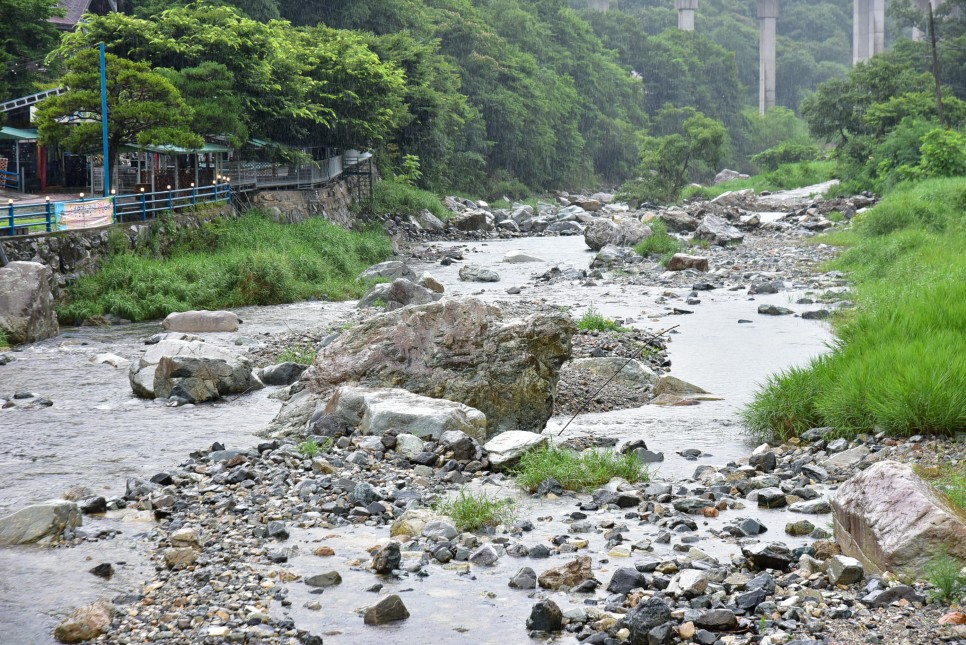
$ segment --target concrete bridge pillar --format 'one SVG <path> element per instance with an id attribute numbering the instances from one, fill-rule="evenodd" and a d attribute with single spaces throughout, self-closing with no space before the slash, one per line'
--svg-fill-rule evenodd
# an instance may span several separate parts
<path id="1" fill-rule="evenodd" d="M 587 7 L 594 10 L 605 12 L 609 10 L 610 6 L 610 0 L 587 0 Z"/>
<path id="2" fill-rule="evenodd" d="M 694 31 L 694 26 L 695 14 L 698 8 L 698 0 L 675 0 L 675 7 L 678 12 L 678 29 L 684 31 Z"/>
<path id="3" fill-rule="evenodd" d="M 760 23 L 760 79 L 759 108 L 761 115 L 775 105 L 776 98 L 776 24 L 779 13 L 778 0 L 758 0 L 758 16 Z"/>
<path id="4" fill-rule="evenodd" d="M 854 0 L 853 9 L 853 63 L 867 61 L 873 56 L 885 51 L 885 0 Z"/>

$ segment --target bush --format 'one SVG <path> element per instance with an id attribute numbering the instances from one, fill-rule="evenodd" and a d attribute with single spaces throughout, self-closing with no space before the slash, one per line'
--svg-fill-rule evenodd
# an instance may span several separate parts
<path id="1" fill-rule="evenodd" d="M 962 574 L 963 562 L 949 555 L 945 549 L 929 560 L 925 568 L 925 575 L 934 588 L 930 593 L 930 600 L 949 605 L 958 602 L 966 590 L 966 576 Z"/>
<path id="2" fill-rule="evenodd" d="M 647 224 L 652 230 L 652 235 L 635 245 L 634 250 L 639 254 L 646 257 L 655 254 L 668 257 L 680 251 L 682 247 L 681 241 L 668 233 L 666 225 L 662 220 L 656 219 Z M 666 259 L 662 262 L 666 265 Z"/>
<path id="3" fill-rule="evenodd" d="M 444 221 L 452 214 L 435 194 L 415 187 L 403 182 L 385 180 L 374 184 L 374 209 L 377 214 L 415 216 L 426 209 Z"/>
<path id="4" fill-rule="evenodd" d="M 601 314 L 591 305 L 584 314 L 578 321 L 578 329 L 586 331 L 596 330 L 597 331 L 613 331 L 622 332 L 628 330 L 613 320 L 606 318 Z"/>
<path id="5" fill-rule="evenodd" d="M 554 479 L 566 489 L 578 491 L 604 484 L 616 476 L 631 482 L 649 481 L 649 474 L 647 469 L 634 454 L 618 454 L 611 450 L 599 450 L 595 449 L 579 453 L 575 451 L 554 446 L 550 446 L 524 453 L 516 470 L 517 483 L 525 490 L 533 493 L 546 479 Z"/>
<path id="6" fill-rule="evenodd" d="M 7 334 L 6 330 L 0 328 L 0 348 L 8 348 L 10 345 Z"/>
<path id="7" fill-rule="evenodd" d="M 313 365 L 316 355 L 315 349 L 309 345 L 301 344 L 298 344 L 285 348 L 278 357 L 278 363 L 291 362 L 303 365 Z"/>
<path id="8" fill-rule="evenodd" d="M 254 210 L 237 220 L 199 230 L 205 250 L 196 250 L 197 237 L 186 236 L 175 246 L 167 259 L 155 258 L 153 249 L 146 248 L 143 255 L 130 252 L 108 258 L 96 274 L 81 278 L 67 290 L 67 300 L 58 307 L 58 315 L 63 323 L 79 323 L 95 315 L 113 314 L 134 321 L 162 318 L 173 311 L 228 308 L 253 304 L 275 304 L 317 297 L 339 300 L 360 296 L 370 285 L 356 281 L 357 275 L 367 267 L 390 256 L 392 252 L 390 241 L 385 233 L 373 230 L 350 232 L 316 217 L 300 224 L 278 224 Z"/>
<path id="9" fill-rule="evenodd" d="M 451 500 L 443 500 L 434 505 L 434 510 L 451 518 L 457 528 L 461 531 L 474 531 L 487 526 L 494 526 L 511 522 L 515 514 L 515 505 L 512 499 L 493 500 L 483 491 L 477 494 L 471 494 L 462 489 L 457 497 Z"/>
<path id="10" fill-rule="evenodd" d="M 781 165 L 813 161 L 819 157 L 819 149 L 816 145 L 791 142 L 785 142 L 766 150 L 751 157 L 751 161 L 759 167 L 769 171 L 777 170 Z"/>

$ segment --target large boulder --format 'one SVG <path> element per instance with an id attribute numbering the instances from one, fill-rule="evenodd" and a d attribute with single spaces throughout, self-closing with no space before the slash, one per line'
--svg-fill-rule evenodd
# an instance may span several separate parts
<path id="1" fill-rule="evenodd" d="M 4 517 L 0 518 L 0 546 L 49 542 L 56 539 L 68 528 L 73 528 L 81 525 L 81 513 L 77 504 L 64 500 L 52 500 L 45 503 L 29 506 Z"/>
<path id="2" fill-rule="evenodd" d="M 397 278 L 391 283 L 383 283 L 375 285 L 358 303 L 358 308 L 371 307 L 383 307 L 389 311 L 413 304 L 417 305 L 432 302 L 442 296 L 405 278 Z"/>
<path id="3" fill-rule="evenodd" d="M 451 218 L 447 222 L 447 226 L 453 229 L 465 232 L 482 231 L 491 231 L 495 229 L 495 222 L 492 213 L 484 210 L 471 210 Z"/>
<path id="4" fill-rule="evenodd" d="M 141 398 L 167 398 L 174 395 L 192 402 L 198 402 L 216 399 L 227 394 L 244 392 L 264 386 L 254 373 L 252 361 L 246 357 L 201 341 L 164 340 L 150 346 L 143 356 L 131 365 L 129 379 L 134 393 Z"/>
<path id="5" fill-rule="evenodd" d="M 623 218 L 613 221 L 603 218 L 595 218 L 587 227 L 584 232 L 585 242 L 592 250 L 598 251 L 607 245 L 624 246 L 632 246 L 653 234 L 651 228 L 637 219 L 633 218 Z"/>
<path id="6" fill-rule="evenodd" d="M 14 344 L 35 342 L 55 336 L 60 333 L 50 286 L 52 272 L 50 268 L 40 263 L 14 261 L 0 269 L 0 329 L 4 330 L 9 341 Z"/>
<path id="7" fill-rule="evenodd" d="M 417 277 L 414 271 L 401 261 L 387 261 L 372 266 L 361 272 L 357 278 L 359 280 L 371 280 L 385 278 L 394 280 L 400 278 L 408 280 L 416 283 Z"/>
<path id="8" fill-rule="evenodd" d="M 445 298 L 439 302 L 382 313 L 349 330 L 318 353 L 309 377 L 308 394 L 295 398 L 283 408 L 270 431 L 287 432 L 304 425 L 316 405 L 338 385 L 351 384 L 385 388 L 399 387 L 424 396 L 461 402 L 485 414 L 490 435 L 510 430 L 540 431 L 552 414 L 554 392 L 561 364 L 569 358 L 575 325 L 568 315 L 556 312 L 536 313 L 524 318 L 510 318 L 498 307 L 473 298 Z"/>
<path id="9" fill-rule="evenodd" d="M 680 271 L 688 269 L 694 269 L 698 271 L 705 272 L 709 272 L 709 262 L 707 257 L 696 256 L 680 253 L 676 253 L 671 257 L 666 266 L 668 271 Z"/>
<path id="10" fill-rule="evenodd" d="M 661 220 L 669 231 L 683 233 L 695 231 L 699 225 L 699 221 L 687 212 L 682 210 L 668 210 L 659 212 L 655 218 Z"/>
<path id="11" fill-rule="evenodd" d="M 954 507 L 928 482 L 919 477 L 909 466 L 892 461 L 881 461 L 862 471 L 841 486 L 832 502 L 835 536 L 844 554 L 859 559 L 871 572 L 888 571 L 895 572 L 910 568 L 921 570 L 923 565 L 943 547 L 952 555 L 966 560 L 966 513 Z"/>
<path id="12" fill-rule="evenodd" d="M 77 643 L 95 639 L 107 632 L 110 628 L 115 607 L 109 601 L 99 600 L 91 604 L 77 609 L 54 630 L 54 637 L 61 643 Z"/>
<path id="13" fill-rule="evenodd" d="M 429 398 L 399 388 L 385 389 L 375 389 L 360 387 L 342 386 L 335 391 L 325 410 L 329 414 L 337 414 L 366 434 L 381 435 L 393 429 L 419 437 L 437 439 L 445 432 L 454 430 L 463 432 L 479 441 L 484 441 L 486 437 L 486 418 L 480 411 L 460 403 L 442 399 Z"/>
<path id="14" fill-rule="evenodd" d="M 657 375 L 651 368 L 638 360 L 619 357 L 592 357 L 575 359 L 568 363 L 569 368 L 579 373 L 581 372 L 598 377 L 608 379 L 613 378 L 615 383 L 624 386 L 634 388 L 650 388 L 656 383 Z"/>
<path id="15" fill-rule="evenodd" d="M 743 241 L 743 235 L 738 229 L 731 225 L 721 217 L 716 215 L 706 215 L 692 237 L 697 240 L 705 240 L 713 244 L 720 246 L 727 246 L 731 244 L 737 244 Z"/>
<path id="16" fill-rule="evenodd" d="M 235 313 L 228 311 L 214 311 L 201 310 L 197 311 L 177 312 L 168 315 L 162 323 L 162 327 L 167 331 L 187 333 L 226 332 L 234 332 L 239 330 L 239 318 Z"/>

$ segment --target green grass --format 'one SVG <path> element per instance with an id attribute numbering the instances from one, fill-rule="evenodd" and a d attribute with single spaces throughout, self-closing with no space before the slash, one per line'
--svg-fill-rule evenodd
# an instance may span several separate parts
<path id="1" fill-rule="evenodd" d="M 578 321 L 578 329 L 585 331 L 589 331 L 593 330 L 600 331 L 612 331 L 623 332 L 629 330 L 622 326 L 615 321 L 604 317 L 592 304 Z"/>
<path id="2" fill-rule="evenodd" d="M 5 349 L 10 347 L 10 345 L 7 334 L 7 331 L 1 328 L 0 329 L 0 349 Z"/>
<path id="3" fill-rule="evenodd" d="M 463 488 L 455 499 L 442 499 L 434 505 L 434 511 L 449 516 L 460 531 L 474 531 L 487 526 L 495 526 L 501 524 L 507 524 L 515 518 L 515 504 L 512 499 L 492 499 L 483 491 L 477 494 L 467 493 Z"/>
<path id="4" fill-rule="evenodd" d="M 156 248 L 149 244 L 139 252 L 123 252 L 110 257 L 96 274 L 82 278 L 68 289 L 66 301 L 56 309 L 62 323 L 77 323 L 96 315 L 112 314 L 135 321 L 163 318 L 168 313 L 193 309 L 220 309 L 248 305 L 267 305 L 299 301 L 313 297 L 337 300 L 358 298 L 371 286 L 356 280 L 356 276 L 365 268 L 392 255 L 391 242 L 384 232 L 373 230 L 350 232 L 320 218 L 313 218 L 301 224 L 278 224 L 257 211 L 251 211 L 236 221 L 219 220 L 182 236 L 168 258 L 161 258 Z"/>
<path id="5" fill-rule="evenodd" d="M 812 361 L 808 366 L 776 375 L 762 386 L 744 414 L 747 427 L 759 438 L 787 438 L 809 427 L 830 426 L 843 437 L 878 428 L 896 436 L 932 433 L 950 435 L 966 430 L 966 323 L 966 219 L 966 178 L 928 181 L 896 190 L 855 224 L 854 243 L 830 267 L 848 271 L 855 285 L 849 296 L 858 308 L 835 323 L 839 339 L 827 356 Z"/>
<path id="6" fill-rule="evenodd" d="M 303 365 L 312 365 L 315 359 L 316 353 L 315 349 L 311 346 L 306 344 L 298 344 L 288 347 L 282 351 L 278 358 L 278 363 L 291 362 Z"/>
<path id="7" fill-rule="evenodd" d="M 681 251 L 682 247 L 681 241 L 669 234 L 665 222 L 657 219 L 647 223 L 653 234 L 634 246 L 634 250 L 641 256 L 647 257 L 653 254 L 662 256 L 662 264 L 666 265 L 671 256 Z"/>
<path id="8" fill-rule="evenodd" d="M 374 185 L 374 209 L 377 214 L 400 215 L 416 216 L 426 209 L 443 221 L 453 215 L 443 204 L 439 197 L 428 191 L 422 190 L 407 184 L 390 180 L 383 180 Z"/>
<path id="9" fill-rule="evenodd" d="M 925 567 L 925 575 L 934 588 L 930 593 L 930 599 L 935 602 L 939 602 L 948 605 L 955 603 L 961 599 L 966 591 L 966 576 L 962 574 L 963 562 L 949 555 L 947 551 L 943 550 L 931 558 Z"/>
<path id="10" fill-rule="evenodd" d="M 534 492 L 543 481 L 552 478 L 561 484 L 565 489 L 579 491 L 605 484 L 616 476 L 631 482 L 649 481 L 649 474 L 645 466 L 641 464 L 634 453 L 623 455 L 610 450 L 593 449 L 579 453 L 573 450 L 550 445 L 538 450 L 525 453 L 516 469 L 517 484 L 529 492 Z"/>
<path id="11" fill-rule="evenodd" d="M 835 177 L 836 163 L 832 161 L 809 161 L 782 165 L 773 171 L 753 176 L 747 179 L 737 179 L 707 187 L 686 187 L 681 194 L 684 199 L 696 197 L 709 200 L 729 191 L 736 191 L 752 188 L 755 192 L 788 190 L 825 182 Z"/>
<path id="12" fill-rule="evenodd" d="M 311 458 L 318 456 L 318 454 L 328 452 L 332 447 L 334 442 L 330 437 L 320 444 L 316 440 L 312 439 L 307 440 L 301 443 L 297 447 L 297 451 L 304 456 Z"/>

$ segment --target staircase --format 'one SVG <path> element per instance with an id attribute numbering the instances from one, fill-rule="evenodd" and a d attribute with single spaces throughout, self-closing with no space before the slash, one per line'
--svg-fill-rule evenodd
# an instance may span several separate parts
<path id="1" fill-rule="evenodd" d="M 67 89 L 63 87 L 59 87 L 53 89 L 47 90 L 23 97 L 0 103 L 0 113 L 7 112 L 17 109 L 31 106 L 40 102 L 52 96 L 63 94 Z"/>

